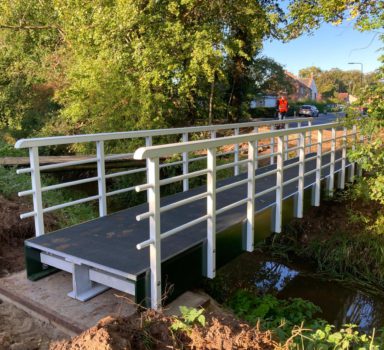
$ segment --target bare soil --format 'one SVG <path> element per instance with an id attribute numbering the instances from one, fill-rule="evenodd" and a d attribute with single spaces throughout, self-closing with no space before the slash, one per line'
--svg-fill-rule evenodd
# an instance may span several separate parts
<path id="1" fill-rule="evenodd" d="M 377 216 L 382 212 L 383 208 L 379 203 L 373 201 L 353 200 L 344 201 L 342 197 L 338 197 L 334 200 L 328 200 L 318 207 L 310 207 L 307 214 L 301 219 L 296 219 L 291 222 L 290 226 L 298 233 L 300 242 L 305 245 L 314 240 L 325 240 L 333 236 L 339 232 L 349 232 L 350 235 L 359 234 L 366 229 L 367 223 L 362 220 L 352 220 L 354 213 L 364 216 L 367 221 L 372 223 L 376 220 Z"/>
<path id="2" fill-rule="evenodd" d="M 108 317 L 103 319 L 94 327 L 68 341 L 54 342 L 51 346 L 51 350 L 81 350 L 89 349 L 112 350 L 181 349 L 193 349 L 197 350 L 210 349 L 230 350 L 235 349 L 274 349 L 278 346 L 273 340 L 270 332 L 262 332 L 257 329 L 241 323 L 232 317 L 212 312 L 207 314 L 207 322 L 205 327 L 196 325 L 192 326 L 189 331 L 184 332 L 179 331 L 175 332 L 169 329 L 175 318 L 151 311 L 147 311 L 138 316 L 127 318 L 116 318 Z"/>
<path id="3" fill-rule="evenodd" d="M 23 311 L 17 308 L 13 305 L 0 300 L 0 350 L 42 350 L 49 349 L 50 344 L 53 340 L 69 338 L 66 336 L 51 325 L 35 319 Z"/>
<path id="4" fill-rule="evenodd" d="M 20 214 L 30 211 L 30 205 L 19 198 L 8 199 L 1 195 L 0 196 L 0 278 L 10 274 L 24 269 L 24 254 L 23 252 L 24 240 L 34 236 L 34 224 L 32 218 L 21 220 L 20 218 Z M 51 215 L 45 215 L 45 226 L 50 229 L 55 229 L 55 218 Z"/>

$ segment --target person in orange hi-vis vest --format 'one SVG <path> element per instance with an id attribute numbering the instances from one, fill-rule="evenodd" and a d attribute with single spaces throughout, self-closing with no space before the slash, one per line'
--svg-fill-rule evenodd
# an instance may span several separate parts
<path id="1" fill-rule="evenodd" d="M 277 101 L 278 113 L 278 119 L 280 120 L 285 118 L 287 114 L 289 106 L 288 107 L 288 102 L 285 96 L 281 96 Z"/>

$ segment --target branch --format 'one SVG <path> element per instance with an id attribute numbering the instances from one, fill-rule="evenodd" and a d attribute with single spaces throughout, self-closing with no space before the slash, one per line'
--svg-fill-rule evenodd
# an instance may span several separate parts
<path id="1" fill-rule="evenodd" d="M 66 41 L 65 38 L 65 34 L 63 30 L 59 27 L 51 25 L 21 25 L 17 26 L 13 25 L 8 25 L 0 24 L 0 29 L 22 30 L 57 30 L 60 34 L 63 40 Z"/>

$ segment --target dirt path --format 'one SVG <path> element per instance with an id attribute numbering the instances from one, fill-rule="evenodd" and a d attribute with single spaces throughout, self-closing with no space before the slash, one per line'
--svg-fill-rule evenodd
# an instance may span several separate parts
<path id="1" fill-rule="evenodd" d="M 31 317 L 25 312 L 6 302 L 0 301 L 0 350 L 32 350 L 37 349 L 42 350 L 49 349 L 49 345 L 52 340 L 67 339 L 68 337 L 48 323 L 44 323 Z"/>

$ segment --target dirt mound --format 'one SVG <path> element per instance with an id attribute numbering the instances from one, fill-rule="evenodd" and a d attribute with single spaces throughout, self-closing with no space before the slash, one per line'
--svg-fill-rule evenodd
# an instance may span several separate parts
<path id="1" fill-rule="evenodd" d="M 7 275 L 10 273 L 22 270 L 24 267 L 23 244 L 24 240 L 33 236 L 34 234 L 34 223 L 32 218 L 21 220 L 19 215 L 22 213 L 28 212 L 32 209 L 26 202 L 18 198 L 12 199 L 8 199 L 0 195 L 0 277 Z M 51 229 L 55 227 L 55 220 L 53 216 L 45 215 L 44 218 L 46 227 Z"/>
<path id="2" fill-rule="evenodd" d="M 208 313 L 206 327 L 195 325 L 185 332 L 180 331 L 174 332 L 169 329 L 175 319 L 152 311 L 147 311 L 138 316 L 127 318 L 116 318 L 108 317 L 101 320 L 97 325 L 68 341 L 55 342 L 51 346 L 50 350 L 83 350 L 87 349 L 112 350 L 180 349 L 211 350 L 218 349 L 222 350 L 239 349 L 275 349 L 277 344 L 272 339 L 271 332 L 263 332 L 244 324 L 233 318 L 224 318 Z"/>

